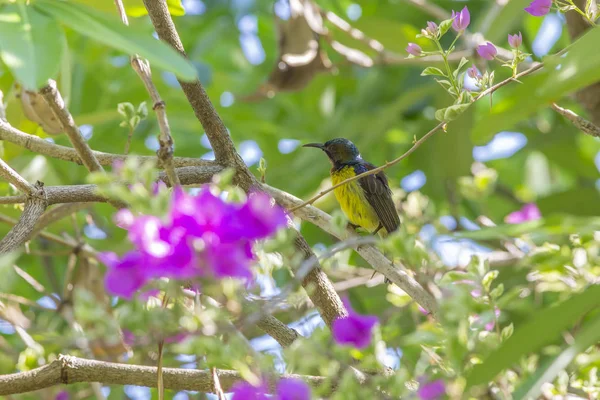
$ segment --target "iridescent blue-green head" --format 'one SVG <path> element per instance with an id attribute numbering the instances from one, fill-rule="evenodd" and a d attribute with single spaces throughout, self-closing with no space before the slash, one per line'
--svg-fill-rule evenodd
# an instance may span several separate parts
<path id="1" fill-rule="evenodd" d="M 343 138 L 336 138 L 323 143 L 325 144 L 315 143 L 306 144 L 302 147 L 314 147 L 323 150 L 327 155 L 334 166 L 337 165 L 353 162 L 361 159 L 360 153 L 355 145 L 350 140 Z"/>

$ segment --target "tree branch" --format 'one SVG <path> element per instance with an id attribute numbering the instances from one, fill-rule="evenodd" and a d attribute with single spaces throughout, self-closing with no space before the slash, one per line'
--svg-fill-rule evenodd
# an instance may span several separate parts
<path id="1" fill-rule="evenodd" d="M 272 315 L 263 315 L 257 323 L 257 326 L 270 336 L 274 338 L 282 347 L 289 347 L 301 335 L 294 329 L 289 327 Z"/>
<path id="2" fill-rule="evenodd" d="M 0 157 L 0 175 L 22 192 L 27 195 L 31 195 L 35 191 L 35 187 L 28 182 L 22 177 L 13 169 L 2 159 Z"/>
<path id="3" fill-rule="evenodd" d="M 38 182 L 33 193 L 27 198 L 24 209 L 18 221 L 8 233 L 0 242 L 0 254 L 7 253 L 19 247 L 30 238 L 36 223 L 39 218 L 45 210 L 47 206 L 46 194 L 42 184 Z"/>
<path id="4" fill-rule="evenodd" d="M 552 103 L 551 107 L 558 113 L 562 115 L 571 122 L 572 122 L 574 126 L 581 130 L 582 132 L 594 137 L 600 137 L 600 128 L 591 122 L 581 117 L 571 110 L 567 109 L 561 107 L 555 103 Z"/>
<path id="5" fill-rule="evenodd" d="M 35 153 L 66 161 L 73 162 L 82 165 L 83 162 L 75 149 L 59 145 L 54 144 L 38 137 L 21 131 L 13 127 L 7 122 L 0 119 L 0 140 L 4 140 L 29 150 Z M 157 156 L 128 156 L 95 151 L 91 151 L 101 165 L 106 166 L 111 166 L 116 161 L 122 161 L 130 158 L 134 158 L 142 162 L 149 161 L 157 161 Z M 173 160 L 175 167 L 192 166 L 200 166 L 215 165 L 215 161 L 203 160 L 195 158 L 175 157 Z"/>
<path id="6" fill-rule="evenodd" d="M 229 166 L 237 166 L 244 165 L 243 161 L 235 149 L 234 144 L 226 128 L 207 95 L 199 80 L 191 82 L 187 82 L 179 80 L 180 85 L 190 104 L 196 116 L 202 125 L 214 151 L 216 160 L 219 162 Z M 170 15 L 166 1 L 162 0 L 144 0 L 144 4 L 147 10 L 151 20 L 160 39 L 170 45 L 182 55 L 187 58 L 183 45 Z"/>
<path id="7" fill-rule="evenodd" d="M 57 89 L 55 81 L 49 80 L 48 84 L 41 89 L 40 93 L 43 97 L 63 127 L 68 137 L 87 169 L 91 172 L 102 171 L 102 167 L 98 161 L 87 143 L 83 138 L 78 128 L 75 124 L 74 119 L 66 107 L 65 103 Z"/>
<path id="8" fill-rule="evenodd" d="M 24 393 L 59 385 L 86 382 L 97 382 L 107 385 L 131 385 L 151 387 L 155 388 L 157 384 L 157 367 L 105 362 L 64 355 L 60 355 L 57 359 L 46 365 L 30 371 L 0 376 L 0 395 L 6 395 Z M 174 390 L 191 390 L 212 393 L 214 389 L 213 377 L 210 370 L 202 370 L 167 368 L 163 368 L 164 388 Z M 243 379 L 236 371 L 226 370 L 216 370 L 222 389 L 228 391 L 234 383 Z M 286 374 L 279 377 L 301 379 L 316 388 L 322 388 L 326 385 L 330 385 L 327 378 L 316 376 Z M 270 386 L 272 390 L 277 382 L 271 381 Z"/>
<path id="9" fill-rule="evenodd" d="M 411 276 L 404 269 L 400 264 L 394 264 L 383 255 L 374 245 L 362 244 L 354 247 L 357 252 L 372 266 L 374 270 L 382 274 L 403 290 L 420 305 L 436 318 L 438 309 L 436 299 L 431 295 Z M 314 224 L 323 230 L 337 237 L 341 240 L 345 240 L 356 234 L 352 231 L 348 230 L 342 234 L 334 229 L 331 216 L 315 207 L 307 206 L 299 209 L 298 205 L 303 203 L 301 200 L 285 192 L 267 185 L 263 185 L 263 189 L 268 193 L 275 198 L 277 202 L 304 220 Z"/>

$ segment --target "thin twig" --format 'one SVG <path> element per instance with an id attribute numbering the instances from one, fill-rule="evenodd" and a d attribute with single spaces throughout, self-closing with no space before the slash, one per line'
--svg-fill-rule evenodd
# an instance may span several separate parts
<path id="1" fill-rule="evenodd" d="M 180 184 L 177 175 L 174 170 L 173 159 L 173 152 L 174 142 L 171 133 L 166 112 L 166 105 L 160 96 L 152 80 L 149 62 L 136 55 L 132 55 L 130 64 L 142 81 L 153 102 L 152 108 L 155 112 L 157 117 L 160 133 L 158 140 L 160 146 L 157 155 L 165 171 L 172 187 Z M 124 25 L 129 25 L 128 19 L 126 13 L 122 0 L 115 0 L 115 4 L 122 21 Z M 125 149 L 127 154 L 129 146 Z M 131 133 L 128 142 L 130 141 Z"/>
<path id="2" fill-rule="evenodd" d="M 214 367 L 210 369 L 212 370 L 211 371 L 213 382 L 214 387 L 213 392 L 216 393 L 218 400 L 226 400 L 226 398 L 222 388 L 221 387 L 220 381 L 217 373 L 217 369 Z"/>
<path id="3" fill-rule="evenodd" d="M 50 79 L 48 84 L 41 89 L 40 93 L 43 97 L 61 124 L 73 146 L 86 167 L 90 172 L 103 171 L 102 167 L 89 146 L 82 136 L 72 116 L 66 107 L 63 99 L 56 87 L 56 82 Z"/>
<path id="4" fill-rule="evenodd" d="M 4 160 L 0 158 L 0 175 L 22 192 L 27 195 L 31 195 L 35 191 L 35 187 L 28 182 L 17 172 L 8 165 Z"/>
<path id="5" fill-rule="evenodd" d="M 572 110 L 561 107 L 555 103 L 552 103 L 551 107 L 558 113 L 562 115 L 571 122 L 572 122 L 574 126 L 581 130 L 582 132 L 594 137 L 600 137 L 600 128 L 591 122 L 578 115 L 574 112 Z"/>
<path id="6" fill-rule="evenodd" d="M 307 205 L 313 204 L 314 202 L 328 193 L 341 186 L 370 175 L 376 174 L 398 163 L 411 154 L 427 140 L 437 132 L 443 128 L 449 122 L 442 121 L 420 139 L 414 143 L 411 148 L 399 157 L 379 167 L 354 176 L 338 183 L 320 192 L 308 200 L 290 209 L 291 213 Z M 495 85 L 480 93 L 472 102 L 476 101 L 513 81 L 517 81 L 521 77 L 528 75 L 542 68 L 544 64 L 540 63 L 518 74 L 514 77 L 509 78 Z"/>

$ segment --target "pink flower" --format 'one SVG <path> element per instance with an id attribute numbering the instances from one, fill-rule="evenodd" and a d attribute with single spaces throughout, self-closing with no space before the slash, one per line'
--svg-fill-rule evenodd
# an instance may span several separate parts
<path id="1" fill-rule="evenodd" d="M 543 16 L 549 13 L 550 9 L 552 5 L 552 0 L 533 0 L 528 7 L 527 6 L 524 10 L 533 16 Z"/>
<path id="2" fill-rule="evenodd" d="M 277 393 L 276 398 L 278 400 L 311 400 L 311 391 L 309 386 L 304 382 L 300 380 L 291 378 L 284 378 L 279 381 L 277 385 L 276 392 Z"/>
<path id="3" fill-rule="evenodd" d="M 130 251 L 124 255 L 121 259 L 114 252 L 102 253 L 98 253 L 98 259 L 108 267 L 105 277 L 105 284 L 107 291 L 115 295 L 121 296 L 131 300 L 133 293 L 142 287 L 146 282 L 148 277 L 144 270 L 146 263 L 141 253 L 134 251 Z"/>
<path id="4" fill-rule="evenodd" d="M 508 41 L 510 46 L 515 49 L 521 46 L 522 42 L 522 35 L 520 31 L 518 34 L 510 35 L 509 33 L 508 37 Z"/>
<path id="5" fill-rule="evenodd" d="M 361 349 L 368 347 L 371 342 L 372 330 L 374 326 L 378 321 L 377 316 L 367 315 L 361 315 L 356 313 L 352 308 L 347 298 L 343 300 L 348 312 L 348 316 L 336 319 L 333 323 L 332 330 L 334 339 L 338 344 L 345 345 L 350 345 L 356 348 Z"/>
<path id="6" fill-rule="evenodd" d="M 417 393 L 419 399 L 424 400 L 436 400 L 441 398 L 445 393 L 445 385 L 443 380 L 437 380 L 429 382 L 420 385 L 419 389 Z"/>
<path id="7" fill-rule="evenodd" d="M 414 43 L 409 43 L 407 47 L 406 48 L 406 52 L 414 56 L 419 56 L 422 54 L 422 50 L 420 46 Z"/>
<path id="8" fill-rule="evenodd" d="M 529 221 L 537 220 L 541 218 L 541 214 L 539 209 L 535 203 L 528 203 L 523 206 L 520 211 L 516 211 L 511 213 L 505 217 L 505 222 L 511 224 L 517 224 Z"/>
<path id="9" fill-rule="evenodd" d="M 466 5 L 459 13 L 452 11 L 452 16 L 453 20 L 452 25 L 453 29 L 457 32 L 461 32 L 465 30 L 469 26 L 470 22 L 470 14 Z"/>
<path id="10" fill-rule="evenodd" d="M 493 60 L 497 53 L 497 50 L 493 44 L 489 42 L 486 43 L 486 44 L 478 46 L 476 50 L 479 55 L 483 58 L 489 60 Z"/>

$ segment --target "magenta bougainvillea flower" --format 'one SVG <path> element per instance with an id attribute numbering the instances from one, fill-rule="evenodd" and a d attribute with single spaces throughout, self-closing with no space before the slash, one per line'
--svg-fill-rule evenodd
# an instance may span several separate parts
<path id="1" fill-rule="evenodd" d="M 261 193 L 251 194 L 245 204 L 231 204 L 214 195 L 207 186 L 196 196 L 191 196 L 179 188 L 175 189 L 167 217 L 163 219 L 150 215 L 135 216 L 126 210 L 121 210 L 114 216 L 118 226 L 128 229 L 128 238 L 135 248 L 120 258 L 114 253 L 104 253 L 100 255 L 100 260 L 109 267 L 105 279 L 106 287 L 110 293 L 129 298 L 149 280 L 154 278 L 165 277 L 176 279 L 186 279 L 210 275 L 218 278 L 235 277 L 248 279 L 252 277 L 250 267 L 254 260 L 252 245 L 254 241 L 267 238 L 287 224 L 287 217 L 284 211 L 272 201 L 268 195 Z"/>
<path id="2" fill-rule="evenodd" d="M 277 385 L 276 392 L 277 393 L 276 400 L 311 400 L 311 391 L 309 386 L 305 382 L 298 379 L 288 378 L 284 378 L 279 381 Z"/>
<path id="3" fill-rule="evenodd" d="M 422 54 L 422 50 L 420 46 L 414 43 L 409 43 L 407 47 L 406 48 L 406 52 L 414 56 L 419 56 Z"/>
<path id="4" fill-rule="evenodd" d="M 470 14 L 466 5 L 459 13 L 452 11 L 452 19 L 453 17 L 452 28 L 457 32 L 461 32 L 465 30 L 469 26 L 470 22 Z"/>
<path id="5" fill-rule="evenodd" d="M 527 12 L 533 16 L 544 16 L 549 13 L 550 9 L 552 5 L 552 0 L 535 0 L 530 3 L 530 5 L 524 9 Z"/>
<path id="6" fill-rule="evenodd" d="M 445 393 L 445 385 L 443 380 L 437 380 L 429 382 L 420 385 L 419 389 L 417 393 L 418 398 L 422 400 L 436 400 L 441 398 Z"/>
<path id="7" fill-rule="evenodd" d="M 517 224 L 529 221 L 536 220 L 541 218 L 541 213 L 539 209 L 535 203 L 527 203 L 519 210 L 511 213 L 505 217 L 505 222 L 511 224 Z"/>
<path id="8" fill-rule="evenodd" d="M 245 381 L 239 381 L 234 384 L 231 388 L 231 392 L 233 393 L 232 400 L 269 400 L 268 389 L 264 383 L 259 386 L 254 386 L 249 383 Z"/>
<path id="9" fill-rule="evenodd" d="M 378 321 L 377 316 L 367 315 L 360 315 L 353 310 L 348 299 L 344 299 L 343 301 L 348 312 L 348 316 L 336 319 L 333 323 L 332 330 L 334 340 L 339 344 L 344 345 L 349 345 L 359 349 L 367 348 L 371 343 L 372 329 Z"/>
<path id="10" fill-rule="evenodd" d="M 68 400 L 70 399 L 69 392 L 65 391 L 61 391 L 55 396 L 55 400 Z"/>
<path id="11" fill-rule="evenodd" d="M 486 44 L 480 45 L 476 49 L 478 54 L 483 58 L 487 60 L 493 60 L 497 53 L 497 49 L 496 48 L 492 43 L 488 42 Z"/>
<path id="12" fill-rule="evenodd" d="M 278 382 L 275 395 L 271 397 L 268 396 L 269 392 L 267 386 L 264 382 L 258 386 L 254 386 L 245 381 L 237 382 L 232 386 L 231 391 L 233 392 L 233 396 L 232 400 L 265 400 L 269 399 L 274 400 L 310 400 L 311 396 L 311 391 L 307 384 L 301 380 L 290 378 L 284 378 Z"/>
<path id="13" fill-rule="evenodd" d="M 511 47 L 516 49 L 517 48 L 521 46 L 522 42 L 522 36 L 521 32 L 516 33 L 518 34 L 510 35 L 509 33 L 508 38 L 508 42 Z"/>

